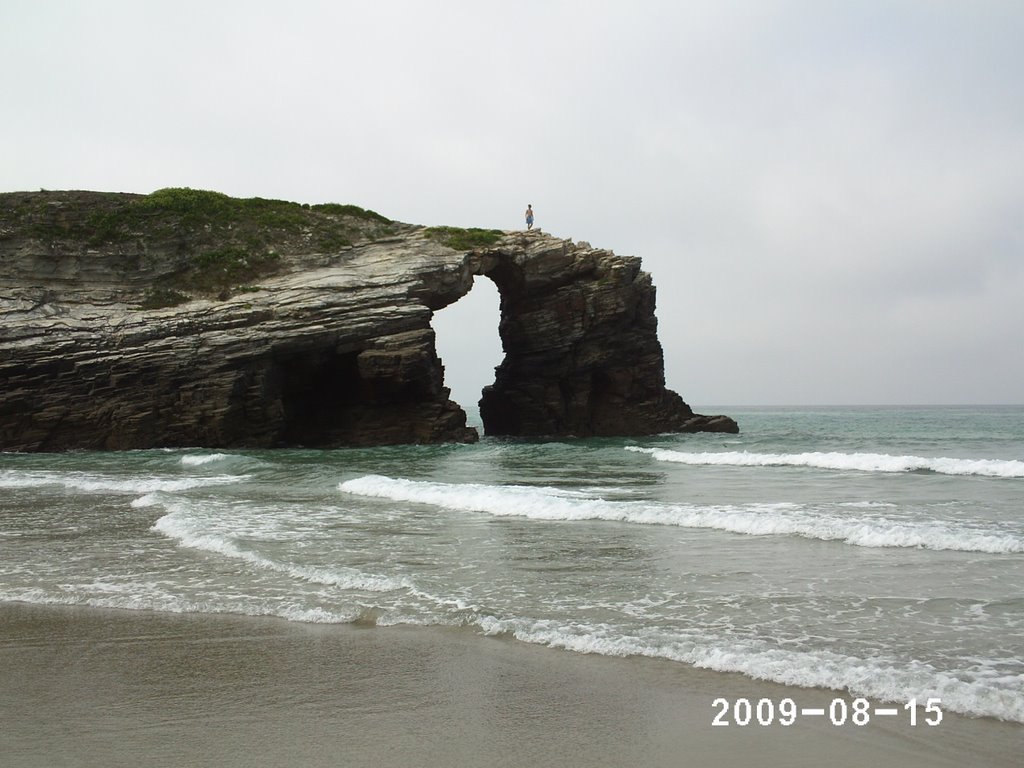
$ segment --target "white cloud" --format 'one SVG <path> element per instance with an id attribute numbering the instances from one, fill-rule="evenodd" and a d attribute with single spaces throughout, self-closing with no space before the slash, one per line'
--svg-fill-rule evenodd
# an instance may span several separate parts
<path id="1" fill-rule="evenodd" d="M 72 2 L 57 4 L 10 0 L 0 10 L 0 63 L 9 74 L 0 144 L 3 189 L 80 188 L 145 192 L 173 184 L 295 200 L 353 202 L 414 223 L 513 228 L 531 201 L 542 229 L 642 257 L 658 287 L 669 384 L 691 402 L 1024 402 L 1024 320 L 1020 308 L 1024 154 L 1024 98 L 1017 80 L 1024 67 L 1024 8 L 1015 2 L 900 1 L 829 4 L 798 2 L 564 2 L 478 3 Z M 444 359 L 452 373 L 480 358 L 478 343 L 462 336 Z M 470 303 L 486 327 L 497 324 L 497 308 Z"/>

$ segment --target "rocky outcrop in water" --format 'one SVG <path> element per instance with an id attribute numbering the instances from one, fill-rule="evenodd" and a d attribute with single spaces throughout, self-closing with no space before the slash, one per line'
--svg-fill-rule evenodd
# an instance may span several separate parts
<path id="1" fill-rule="evenodd" d="M 350 446 L 474 440 L 461 407 L 449 399 L 431 325 L 432 313 L 464 296 L 480 276 L 494 280 L 501 297 L 500 333 L 506 356 L 479 404 L 486 433 L 501 435 L 635 435 L 672 431 L 738 431 L 729 418 L 696 416 L 677 394 L 665 388 L 651 277 L 640 270 L 640 260 L 540 233 L 414 227 L 350 206 L 310 206 L 184 190 L 163 190 L 148 196 L 79 192 L 12 193 L 0 195 L 0 451 L 35 451 L 191 446 L 219 447 Z"/>

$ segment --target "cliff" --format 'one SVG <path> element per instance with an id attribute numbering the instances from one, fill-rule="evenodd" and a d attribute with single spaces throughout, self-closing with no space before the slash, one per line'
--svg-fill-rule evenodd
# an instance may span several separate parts
<path id="1" fill-rule="evenodd" d="M 210 192 L 170 188 L 146 196 L 89 192 L 0 193 L 0 451 L 40 451 L 188 446 L 240 447 L 368 445 L 476 440 L 461 408 L 450 400 L 434 345 L 431 314 L 464 296 L 479 275 L 495 281 L 501 297 L 500 327 L 505 358 L 479 404 L 486 434 L 502 435 L 635 435 L 674 431 L 738 431 L 731 418 L 698 416 L 665 383 L 655 315 L 655 289 L 639 260 L 535 232 L 426 228 L 398 223 L 354 206 L 311 206 L 261 199 L 241 200 Z"/>

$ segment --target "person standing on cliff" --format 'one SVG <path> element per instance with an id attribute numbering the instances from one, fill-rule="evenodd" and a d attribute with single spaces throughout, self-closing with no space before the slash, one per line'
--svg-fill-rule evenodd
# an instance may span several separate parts
<path id="1" fill-rule="evenodd" d="M 532 229 L 534 221 L 534 213 L 532 209 L 532 204 L 528 204 L 525 214 L 526 221 L 526 225 L 528 230 Z"/>

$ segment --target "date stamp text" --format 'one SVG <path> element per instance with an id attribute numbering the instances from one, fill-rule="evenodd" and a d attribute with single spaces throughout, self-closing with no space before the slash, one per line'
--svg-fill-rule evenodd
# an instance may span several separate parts
<path id="1" fill-rule="evenodd" d="M 865 698 L 848 699 L 840 697 L 833 698 L 827 707 L 799 706 L 793 698 L 784 698 L 778 701 L 768 698 L 761 698 L 755 701 L 742 697 L 734 699 L 719 697 L 712 702 L 714 713 L 711 725 L 719 727 L 733 726 L 746 727 L 791 726 L 801 719 L 823 719 L 837 727 L 850 726 L 863 727 L 878 719 L 903 719 L 911 726 L 925 725 L 931 727 L 938 726 L 943 718 L 940 698 L 930 698 L 922 702 L 912 698 L 901 706 L 886 706 L 874 705 Z"/>

